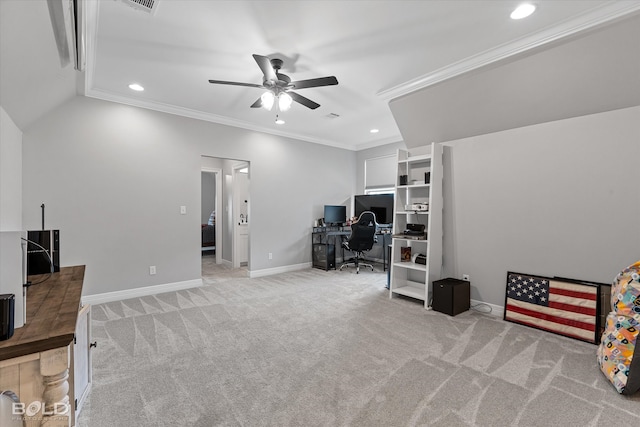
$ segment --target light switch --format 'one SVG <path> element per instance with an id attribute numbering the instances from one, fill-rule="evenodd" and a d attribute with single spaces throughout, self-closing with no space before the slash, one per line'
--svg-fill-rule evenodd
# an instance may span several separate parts
<path id="1" fill-rule="evenodd" d="M 182 215 L 186 214 L 186 206 L 180 206 L 180 212 Z"/>

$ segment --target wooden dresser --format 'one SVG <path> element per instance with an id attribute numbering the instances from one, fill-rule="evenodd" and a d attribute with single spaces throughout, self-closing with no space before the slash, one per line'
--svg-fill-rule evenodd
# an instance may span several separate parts
<path id="1" fill-rule="evenodd" d="M 29 280 L 34 284 L 27 290 L 26 325 L 17 329 L 10 339 L 0 342 L 0 391 L 11 390 L 18 396 L 21 404 L 15 407 L 16 416 L 24 418 L 26 427 L 45 426 L 74 426 L 77 413 L 89 390 L 91 382 L 90 341 L 90 306 L 81 307 L 81 299 L 85 266 L 62 267 L 60 272 L 52 274 L 47 280 L 43 281 L 48 275 L 30 276 Z"/>

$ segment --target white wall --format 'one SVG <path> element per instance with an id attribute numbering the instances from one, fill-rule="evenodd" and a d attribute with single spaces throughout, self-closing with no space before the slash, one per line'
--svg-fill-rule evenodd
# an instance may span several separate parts
<path id="1" fill-rule="evenodd" d="M 447 276 L 459 277 L 470 273 L 473 299 L 504 306 L 506 271 L 565 277 L 609 283 L 618 271 L 640 258 L 640 199 L 638 191 L 640 180 L 640 107 L 626 109 L 558 121 L 453 141 L 445 143 L 444 207 L 444 267 Z"/>
<path id="2" fill-rule="evenodd" d="M 16 125 L 4 109 L 0 105 L 0 294 L 15 294 L 15 308 L 14 327 L 23 327 L 23 282 L 21 233 L 22 227 L 22 132 Z"/>
<path id="3" fill-rule="evenodd" d="M 3 108 L 0 105 L 0 231 L 17 231 L 22 230 L 22 132 L 16 125 Z"/>
<path id="4" fill-rule="evenodd" d="M 251 270 L 266 270 L 311 262 L 311 228 L 314 219 L 322 216 L 322 205 L 344 200 L 354 192 L 355 153 L 343 150 L 83 97 L 78 97 L 56 109 L 25 132 L 23 140 L 23 202 L 25 227 L 39 227 L 39 205 L 44 202 L 47 207 L 47 227 L 61 229 L 61 265 L 87 264 L 84 294 L 89 295 L 146 286 L 200 279 L 200 187 L 201 155 L 251 161 Z M 148 275 L 150 265 L 157 265 L 157 276 Z M 180 215 L 180 205 L 187 205 L 187 215 Z"/>

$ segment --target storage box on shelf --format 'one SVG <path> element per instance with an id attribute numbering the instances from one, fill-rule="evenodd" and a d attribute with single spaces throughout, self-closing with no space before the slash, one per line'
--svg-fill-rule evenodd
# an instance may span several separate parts
<path id="1" fill-rule="evenodd" d="M 430 308 L 431 288 L 434 280 L 440 279 L 442 259 L 442 148 L 440 144 L 433 143 L 429 146 L 426 154 L 414 155 L 405 150 L 398 150 L 396 194 L 395 200 L 390 289 L 390 296 L 403 295 L 424 301 L 425 308 Z M 418 235 L 407 231 L 421 228 L 421 224 L 424 228 L 424 233 Z M 411 256 L 408 261 L 405 253 L 411 250 Z"/>

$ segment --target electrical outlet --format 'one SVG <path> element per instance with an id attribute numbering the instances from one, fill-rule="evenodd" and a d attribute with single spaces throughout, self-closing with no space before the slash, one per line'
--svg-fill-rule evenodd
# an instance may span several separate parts
<path id="1" fill-rule="evenodd" d="M 273 259 L 273 257 L 272 253 L 268 253 L 268 259 L 271 260 Z"/>
<path id="2" fill-rule="evenodd" d="M 155 275 L 156 273 L 156 266 L 150 266 L 149 269 L 149 274 L 151 275 Z"/>
<path id="3" fill-rule="evenodd" d="M 470 276 L 467 274 L 463 274 L 462 276 L 462 280 L 466 281 L 470 281 Z"/>

